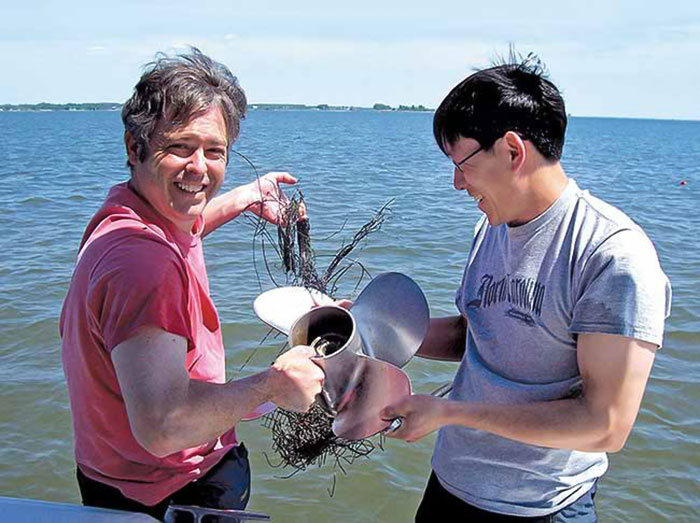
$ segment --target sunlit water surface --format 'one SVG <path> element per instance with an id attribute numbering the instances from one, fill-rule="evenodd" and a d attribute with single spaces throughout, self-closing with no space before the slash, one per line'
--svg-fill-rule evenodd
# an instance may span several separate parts
<path id="1" fill-rule="evenodd" d="M 117 112 L 78 112 L 70 113 L 0 113 L 0 261 L 0 495 L 79 503 L 72 449 L 70 414 L 61 364 L 57 322 L 83 228 L 111 185 L 126 179 L 121 123 Z M 601 521 L 700 521 L 700 408 L 700 298 L 700 122 L 687 122 L 572 118 L 563 161 L 566 172 L 594 194 L 621 208 L 643 227 L 654 242 L 673 287 L 673 309 L 636 426 L 624 451 L 612 456 L 610 469 L 600 483 L 598 502 Z M 431 114 L 356 112 L 256 112 L 249 114 L 235 148 L 250 158 L 260 171 L 287 170 L 301 177 L 300 185 L 308 203 L 315 246 L 321 255 L 334 251 L 385 202 L 394 198 L 392 217 L 379 232 L 370 237 L 357 257 L 371 273 L 400 270 L 415 279 L 427 295 L 433 316 L 454 314 L 453 296 L 460 279 L 478 210 L 466 195 L 451 189 L 451 166 L 432 141 Z M 411 445 L 394 441 L 341 471 L 330 463 L 284 480 L 289 471 L 271 468 L 263 453 L 270 454 L 269 433 L 260 422 L 241 423 L 239 432 L 251 450 L 253 493 L 250 509 L 269 513 L 277 521 L 373 521 L 402 522 L 411 521 L 428 475 L 433 436 Z M 283 341 L 275 338 L 259 345 L 267 331 L 254 316 L 251 303 L 260 290 L 271 287 L 258 251 L 255 274 L 251 226 L 241 218 L 206 239 L 205 248 L 213 295 L 222 320 L 230 376 L 242 376 L 262 369 L 273 360 Z M 415 360 L 406 367 L 416 391 L 427 392 L 452 378 L 456 365 Z M 253 179 L 253 169 L 233 156 L 225 188 Z M 353 297 L 357 275 L 347 275 L 340 293 Z M 327 239 L 345 223 L 342 233 Z"/>

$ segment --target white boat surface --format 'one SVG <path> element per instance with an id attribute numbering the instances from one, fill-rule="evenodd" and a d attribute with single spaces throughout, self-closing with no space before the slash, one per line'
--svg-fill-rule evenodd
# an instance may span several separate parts
<path id="1" fill-rule="evenodd" d="M 110 523 L 158 523 L 156 519 L 146 514 L 133 512 L 129 512 L 70 504 L 0 496 L 0 512 L 2 521 L 14 523 L 44 523 L 95 523 L 99 522 Z"/>

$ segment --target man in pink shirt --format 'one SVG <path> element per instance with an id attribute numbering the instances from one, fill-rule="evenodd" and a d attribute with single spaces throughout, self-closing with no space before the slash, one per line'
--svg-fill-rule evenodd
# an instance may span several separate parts
<path id="1" fill-rule="evenodd" d="M 209 294 L 209 285 L 202 252 L 202 237 L 247 209 L 274 223 L 278 219 L 280 184 L 297 182 L 289 173 L 273 173 L 214 198 L 224 179 L 229 149 L 238 135 L 240 118 L 245 116 L 246 98 L 237 81 L 227 68 L 193 49 L 190 53 L 171 58 L 162 56 L 149 65 L 122 111 L 130 180 L 111 189 L 104 204 L 87 226 L 60 319 L 63 362 L 72 408 L 78 480 L 84 504 L 145 512 L 161 519 L 170 503 L 233 509 L 244 509 L 249 497 L 250 475 L 246 450 L 237 440 L 234 425 L 258 406 L 268 401 L 290 410 L 306 411 L 321 390 L 324 374 L 310 359 L 312 349 L 297 346 L 277 359 L 267 371 L 226 383 L 223 344 L 218 314 Z"/>

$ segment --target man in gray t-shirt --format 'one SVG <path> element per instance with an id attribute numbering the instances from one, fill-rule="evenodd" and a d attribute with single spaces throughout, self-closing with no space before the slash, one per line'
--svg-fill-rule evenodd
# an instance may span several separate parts
<path id="1" fill-rule="evenodd" d="M 656 351 L 662 343 L 664 322 L 670 311 L 671 289 L 652 244 L 642 230 L 623 213 L 579 188 L 564 172 L 560 163 L 567 119 L 563 101 L 556 87 L 544 77 L 540 61 L 531 56 L 522 61 L 502 64 L 474 73 L 452 90 L 435 113 L 434 128 L 437 143 L 455 165 L 454 185 L 472 196 L 486 216 L 477 224 L 461 287 L 457 293 L 458 316 L 432 319 L 429 333 L 418 354 L 428 358 L 461 361 L 449 400 L 416 394 L 385 410 L 386 418 L 403 418 L 402 426 L 389 436 L 414 441 L 440 428 L 431 464 L 433 472 L 415 520 L 536 521 L 597 521 L 593 501 L 596 481 L 607 469 L 606 453 L 622 449 L 637 415 Z"/>

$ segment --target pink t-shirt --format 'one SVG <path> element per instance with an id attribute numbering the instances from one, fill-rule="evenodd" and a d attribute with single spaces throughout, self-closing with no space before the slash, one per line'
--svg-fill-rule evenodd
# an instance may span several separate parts
<path id="1" fill-rule="evenodd" d="M 153 505 L 208 471 L 237 442 L 233 428 L 216 440 L 160 458 L 149 453 L 135 440 L 129 425 L 126 409 L 110 354 L 113 348 L 133 336 L 141 326 L 154 326 L 189 340 L 186 365 L 190 378 L 215 383 L 225 383 L 225 356 L 218 314 L 209 295 L 209 285 L 202 252 L 201 234 L 204 223 L 200 216 L 191 234 L 185 234 L 155 212 L 151 206 L 124 183 L 111 189 L 103 206 L 88 224 L 60 319 L 63 365 L 69 392 L 73 421 L 76 462 L 83 473 L 90 478 L 117 488 L 127 497 L 147 505 Z"/>

